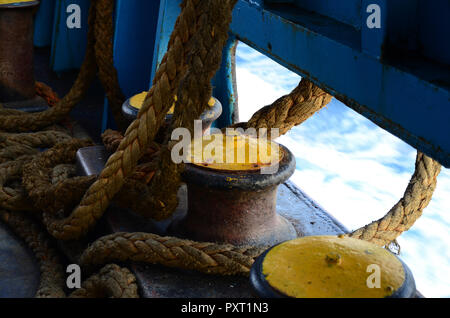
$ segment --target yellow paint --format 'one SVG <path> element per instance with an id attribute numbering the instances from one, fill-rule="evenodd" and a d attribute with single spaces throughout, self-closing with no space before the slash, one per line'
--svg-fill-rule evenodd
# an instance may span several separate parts
<path id="1" fill-rule="evenodd" d="M 273 248 L 266 256 L 263 262 L 263 273 L 271 286 L 289 296 L 299 298 L 380 298 L 392 295 L 394 291 L 400 288 L 405 279 L 404 269 L 400 261 L 387 250 L 365 241 L 346 237 L 328 236 L 310 236 L 283 243 Z M 367 284 L 368 277 L 375 272 L 371 271 L 367 272 L 367 267 L 373 263 L 380 267 L 380 288 L 369 288 Z"/>
<path id="2" fill-rule="evenodd" d="M 213 107 L 215 104 L 215 99 L 211 97 L 209 101 L 208 100 L 208 105 L 209 107 Z"/>
<path id="3" fill-rule="evenodd" d="M 131 97 L 129 102 L 131 106 L 137 109 L 141 109 L 141 108 L 148 93 L 149 92 L 145 91 L 144 92 L 137 94 L 132 97 Z M 174 96 L 174 102 L 169 111 L 168 114 L 172 114 L 174 113 L 175 103 L 177 100 L 177 96 Z M 216 99 L 212 98 L 208 101 L 208 106 L 212 108 L 215 104 L 215 100 Z M 0 0 L 0 4 L 1 2 L 6 0 Z"/>
<path id="4" fill-rule="evenodd" d="M 140 109 L 141 108 L 144 101 L 148 93 L 148 92 L 145 91 L 141 93 L 133 96 L 133 97 L 130 98 L 130 105 L 138 109 Z"/>
<path id="5" fill-rule="evenodd" d="M 131 106 L 137 109 L 141 109 L 142 106 L 148 93 L 149 92 L 145 91 L 143 93 L 137 94 L 132 97 L 131 97 L 129 102 Z M 175 101 L 169 111 L 168 114 L 173 114 L 176 100 L 177 100 L 176 95 L 174 99 Z"/>
<path id="6" fill-rule="evenodd" d="M 278 144 L 264 139 L 260 140 L 251 136 L 241 135 L 236 132 L 230 135 L 220 134 L 214 134 L 193 140 L 187 157 L 189 161 L 195 165 L 212 169 L 226 171 L 246 171 L 259 170 L 263 167 L 278 163 L 283 157 L 283 153 Z M 211 151 L 207 150 L 209 146 Z"/>
<path id="7" fill-rule="evenodd" d="M 31 2 L 36 0 L 0 0 L 0 5 L 2 5 L 16 3 Z"/>

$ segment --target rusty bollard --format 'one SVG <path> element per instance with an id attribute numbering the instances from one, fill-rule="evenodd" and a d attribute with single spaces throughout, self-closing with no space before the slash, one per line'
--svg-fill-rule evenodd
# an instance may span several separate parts
<path id="1" fill-rule="evenodd" d="M 37 104 L 42 104 L 43 100 L 36 96 L 35 91 L 35 83 L 33 61 L 33 16 L 39 4 L 39 1 L 27 1 L 0 5 L 0 101 L 7 107 L 12 107 L 29 106 Z"/>
<path id="2" fill-rule="evenodd" d="M 180 219 L 175 219 L 169 229 L 169 234 L 200 241 L 227 243 L 239 245 L 269 246 L 298 237 L 293 225 L 276 212 L 276 202 L 278 186 L 289 178 L 295 170 L 295 159 L 290 151 L 280 144 L 280 159 L 278 163 L 278 170 L 271 174 L 261 174 L 261 164 L 254 164 L 250 166 L 236 164 L 234 168 L 228 164 L 215 166 L 204 162 L 199 164 L 193 163 L 187 163 L 183 174 L 183 178 L 187 185 L 188 193 L 188 210 L 186 215 Z"/>

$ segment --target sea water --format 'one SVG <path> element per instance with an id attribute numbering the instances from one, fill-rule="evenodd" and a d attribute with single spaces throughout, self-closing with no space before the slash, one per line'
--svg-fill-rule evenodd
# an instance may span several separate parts
<path id="1" fill-rule="evenodd" d="M 287 135 L 280 137 L 277 141 L 286 146 L 296 155 L 297 169 L 291 180 L 349 229 L 354 230 L 384 216 L 395 203 L 402 197 L 411 176 L 414 171 L 416 150 L 398 138 L 385 131 L 334 98 L 330 104 L 301 125 L 292 129 Z M 450 170 L 442 168 L 433 198 L 421 217 L 409 231 L 401 235 L 398 240 L 401 247 L 400 256 L 413 272 L 418 290 L 426 297 L 450 297 L 450 217 Z M 255 111 L 288 93 L 297 86 L 301 78 L 243 43 L 239 43 L 237 51 L 237 80 L 240 122 L 248 120 Z"/>

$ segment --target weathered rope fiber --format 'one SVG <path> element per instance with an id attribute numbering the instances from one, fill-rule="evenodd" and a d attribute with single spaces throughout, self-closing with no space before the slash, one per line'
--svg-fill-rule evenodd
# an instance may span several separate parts
<path id="1" fill-rule="evenodd" d="M 125 99 L 120 87 L 116 68 L 110 66 L 114 65 L 113 58 L 113 37 L 110 35 L 114 34 L 113 12 L 114 12 L 115 1 L 107 0 L 96 0 L 96 23 L 94 24 L 95 36 L 96 39 L 94 48 L 95 48 L 96 61 L 99 70 L 98 74 L 106 93 L 111 111 L 113 115 L 116 124 L 121 131 L 125 131 L 127 127 L 126 121 L 121 111 L 121 107 Z"/>
<path id="2" fill-rule="evenodd" d="M 256 257 L 262 253 L 264 249 L 253 247 L 236 247 L 231 245 L 195 242 L 171 237 L 162 237 L 154 234 L 146 233 L 117 233 L 100 238 L 89 247 L 85 251 L 81 257 L 80 261 L 82 265 L 98 265 L 113 261 L 135 261 L 193 270 L 211 274 L 236 275 L 248 275 L 250 269 Z"/>
<path id="3" fill-rule="evenodd" d="M 441 165 L 437 162 L 422 153 L 418 152 L 416 160 L 415 171 L 407 187 L 404 195 L 399 201 L 384 217 L 365 226 L 349 234 L 349 236 L 372 242 L 380 246 L 384 246 L 395 240 L 401 233 L 408 230 L 422 214 L 423 210 L 429 203 L 436 186 L 437 178 L 441 169 Z"/>
<path id="4" fill-rule="evenodd" d="M 38 150 L 33 148 L 26 145 L 19 144 L 15 144 L 15 145 L 8 146 L 0 150 L 0 164 L 10 161 L 11 161 L 21 156 L 28 155 L 33 155 L 38 153 Z"/>
<path id="5" fill-rule="evenodd" d="M 24 165 L 22 182 L 35 207 L 44 212 L 44 223 L 47 224 L 57 217 L 57 213 L 63 211 L 77 203 L 75 201 L 80 199 L 87 187 L 94 181 L 95 177 L 78 177 L 72 178 L 53 184 L 53 168 L 61 164 L 69 164 L 74 163 L 76 153 L 78 149 L 93 145 L 90 140 L 85 140 L 74 139 L 58 144 L 47 151 L 41 153 Z"/>
<path id="6" fill-rule="evenodd" d="M 40 298 L 62 298 L 66 297 L 65 288 L 66 284 L 65 275 L 61 261 L 56 250 L 52 245 L 52 240 L 37 222 L 33 221 L 30 217 L 21 212 L 10 212 L 0 209 L 0 220 L 7 224 L 17 235 L 23 239 L 33 252 L 38 262 L 41 274 L 39 286 L 37 291 L 35 297 Z M 93 275 L 83 282 L 81 288 L 73 292 L 69 297 L 74 298 L 102 298 L 106 297 L 119 298 L 139 298 L 138 289 L 134 275 L 127 268 L 122 268 L 114 264 L 109 264 L 102 268 L 99 273 Z"/>
<path id="7" fill-rule="evenodd" d="M 52 130 L 50 131 L 42 131 L 34 133 L 10 134 L 0 133 L 0 148 L 2 148 L 14 145 L 19 144 L 35 148 L 46 148 L 57 144 L 58 143 L 71 139 L 72 137 L 65 133 Z"/>
<path id="8" fill-rule="evenodd" d="M 221 12 L 214 14 L 215 7 L 223 8 L 223 1 L 214 0 L 206 1 L 186 0 L 181 14 L 178 18 L 170 40 L 168 50 L 156 74 L 154 84 L 147 96 L 136 120 L 131 124 L 117 150 L 109 159 L 105 167 L 98 178 L 88 190 L 78 206 L 68 218 L 53 220 L 47 223 L 47 228 L 54 237 L 64 240 L 76 239 L 88 232 L 102 215 L 111 200 L 120 190 L 126 177 L 131 175 L 139 159 L 144 153 L 155 136 L 173 102 L 178 87 L 186 69 L 183 57 L 185 52 L 184 47 L 193 48 L 195 44 L 203 40 L 196 31 L 206 29 L 210 31 L 212 35 L 211 39 L 220 43 L 224 43 L 226 38 L 214 36 L 216 25 L 221 25 L 222 22 L 218 20 L 212 21 L 206 18 L 209 15 L 216 17 L 227 18 Z M 204 70 L 205 74 L 212 74 L 217 70 Z M 212 54 L 217 55 L 217 53 L 212 53 L 205 58 L 210 59 Z M 225 13 L 231 16 L 231 10 Z M 212 47 L 219 47 L 212 43 Z M 230 16 L 226 20 L 231 21 Z"/>
<path id="9" fill-rule="evenodd" d="M 423 210 L 428 204 L 432 197 L 440 170 L 440 164 L 422 153 L 418 152 L 416 162 L 415 171 L 402 198 L 383 218 L 352 232 L 349 236 L 366 240 L 381 246 L 385 246 L 396 239 L 402 232 L 407 231 L 422 214 Z M 232 127 L 251 128 L 280 128 L 280 135 L 284 134 L 293 127 L 300 124 L 324 107 L 331 101 L 332 96 L 323 91 L 308 80 L 302 79 L 298 86 L 289 94 L 280 98 L 271 105 L 264 107 L 254 114 L 247 123 L 239 123 Z"/>
<path id="10" fill-rule="evenodd" d="M 228 29 L 231 22 L 231 14 L 236 1 L 222 1 L 217 3 L 210 2 L 212 7 L 208 9 L 208 14 L 200 18 L 205 19 L 204 25 L 210 25 L 210 28 L 200 28 L 193 39 L 195 49 L 190 51 L 187 57 L 188 72 L 182 81 L 177 94 L 178 98 L 176 103 L 172 128 L 185 127 L 193 136 L 194 121 L 200 117 L 207 107 L 212 92 L 211 81 L 221 62 L 223 48 L 228 37 Z M 169 142 L 168 147 L 163 147 L 159 167 L 156 171 L 149 188 L 151 195 L 146 197 L 138 208 L 141 214 L 145 211 L 154 211 L 149 216 L 157 220 L 167 219 L 178 206 L 177 192 L 181 182 L 180 174 L 184 165 L 176 165 L 171 158 L 171 146 Z"/>
<path id="11" fill-rule="evenodd" d="M 280 137 L 295 126 L 299 125 L 305 121 L 318 111 L 330 103 L 332 96 L 325 92 L 310 81 L 306 79 L 302 79 L 297 87 L 290 93 L 280 98 L 270 105 L 262 108 L 254 114 L 248 122 L 233 125 L 232 127 L 249 128 L 266 128 L 269 130 L 272 128 L 278 128 Z"/>
<path id="12" fill-rule="evenodd" d="M 332 97 L 304 78 L 291 93 L 278 99 L 271 105 L 263 108 L 255 114 L 249 122 L 233 125 L 233 127 L 241 127 L 246 129 L 250 127 L 257 128 L 279 128 L 282 135 L 292 127 L 301 123 L 328 104 Z M 133 205 L 133 210 L 138 214 L 160 220 L 169 217 L 177 206 L 177 193 L 180 183 L 180 174 L 182 166 L 173 164 L 170 155 L 170 148 L 165 148 L 163 155 L 159 160 L 159 166 L 156 170 L 149 188 L 141 192 L 138 198 L 126 200 Z M 190 107 L 182 106 L 182 96 L 177 102 L 172 129 L 179 127 L 191 127 L 198 113 L 202 113 L 206 106 L 205 100 L 191 101 Z M 108 149 L 115 150 L 123 138 L 119 132 L 109 131 L 103 135 L 103 142 Z M 209 82 L 205 82 L 202 86 L 208 87 Z M 194 104 L 197 109 L 193 110 Z M 155 211 L 160 211 L 156 215 Z M 196 69 L 201 70 L 198 66 Z"/>
<path id="13" fill-rule="evenodd" d="M 7 183 L 13 180 L 20 180 L 22 176 L 23 166 L 28 162 L 32 160 L 33 156 L 22 156 L 13 161 L 6 162 L 0 165 L 0 209 L 3 209 L 13 211 L 20 211 L 35 212 L 37 209 L 29 198 L 22 186 L 11 187 Z"/>
<path id="14" fill-rule="evenodd" d="M 70 298 L 139 298 L 137 282 L 135 276 L 126 268 L 122 268 L 114 264 L 110 264 L 103 267 L 98 274 L 93 275 L 83 282 L 81 288 L 71 293 Z"/>
<path id="15" fill-rule="evenodd" d="M 115 151 L 99 177 L 68 178 L 77 148 L 90 145 L 88 141 L 70 140 L 63 136 L 39 134 L 27 136 L 21 142 L 20 135 L 0 134 L 0 155 L 6 162 L 0 166 L 0 207 L 9 210 L 38 210 L 43 212 L 43 222 L 52 236 L 64 240 L 79 239 L 94 226 L 112 200 L 126 197 L 128 187 L 144 198 L 133 209 L 147 211 L 148 216 L 158 219 L 167 217 L 176 205 L 176 194 L 179 184 L 179 176 L 182 166 L 175 166 L 169 158 L 170 144 L 156 147 L 153 141 L 174 101 L 174 96 L 178 96 L 172 128 L 183 126 L 192 130 L 193 121 L 201 115 L 211 95 L 210 80 L 219 66 L 235 0 L 183 0 L 182 10 L 170 39 L 168 50 L 156 74 L 154 83 L 136 119 L 127 130 L 124 137 L 110 140 Z M 136 261 L 200 271 L 211 274 L 234 275 L 247 275 L 255 259 L 264 249 L 198 242 L 142 233 L 116 233 L 99 239 L 86 249 L 81 257 L 81 264 L 96 266 L 114 261 Z M 106 90 L 114 113 L 118 114 L 123 97 L 117 82 L 117 74 L 112 66 L 112 0 L 96 0 L 90 8 L 88 51 L 78 78 L 68 95 L 48 111 L 38 114 L 25 114 L 17 111 L 0 109 L 0 129 L 8 132 L 38 130 L 62 119 L 81 98 L 95 74 L 97 64 L 100 78 Z M 431 198 L 440 168 L 438 163 L 419 152 L 415 172 L 402 199 L 384 218 L 348 235 L 385 245 L 409 228 L 420 215 Z M 248 123 L 239 124 L 243 127 L 266 128 L 280 128 L 280 134 L 301 123 L 330 102 L 331 96 L 307 80 L 302 80 L 294 91 L 257 112 Z M 113 265 L 109 265 L 83 283 L 83 288 L 73 293 L 72 297 L 137 297 L 136 281 L 129 271 Z M 36 230 L 22 230 L 22 224 L 31 227 L 27 222 L 15 221 L 21 215 L 1 211 L 0 215 L 4 221 L 19 230 L 40 255 L 47 255 L 46 242 Z M 53 257 L 51 262 L 42 267 L 42 281 L 48 281 L 38 295 L 53 296 L 60 295 L 61 283 L 59 276 L 46 268 L 57 261 Z M 35 156 L 35 148 L 49 142 L 53 148 Z M 21 178 L 26 194 L 21 187 L 12 189 L 9 184 Z M 151 159 L 160 158 L 142 165 L 137 165 L 146 154 Z M 8 161 L 24 154 L 20 160 Z M 40 260 L 46 262 L 46 256 Z"/>

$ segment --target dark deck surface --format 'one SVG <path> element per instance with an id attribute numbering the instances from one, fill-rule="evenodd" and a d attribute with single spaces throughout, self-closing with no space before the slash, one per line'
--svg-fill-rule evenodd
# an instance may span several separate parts
<path id="1" fill-rule="evenodd" d="M 39 279 L 40 275 L 39 270 L 35 263 L 34 256 L 21 239 L 17 237 L 2 223 L 0 223 L 0 298 L 11 297 L 22 298 L 33 297 L 39 284 Z"/>

